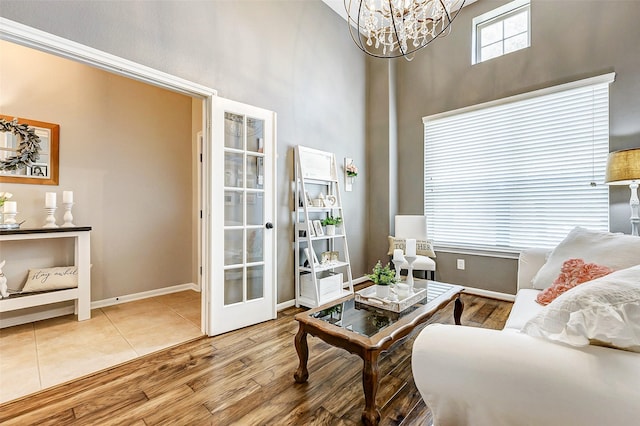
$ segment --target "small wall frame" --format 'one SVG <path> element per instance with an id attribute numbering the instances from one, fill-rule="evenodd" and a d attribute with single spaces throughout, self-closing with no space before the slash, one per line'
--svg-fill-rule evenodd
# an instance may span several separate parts
<path id="1" fill-rule="evenodd" d="M 40 157 L 36 163 L 17 170 L 0 170 L 0 182 L 45 185 L 58 185 L 59 179 L 59 140 L 60 126 L 56 124 L 17 117 L 18 124 L 24 124 L 34 129 L 36 134 L 40 139 Z M 0 159 L 5 159 L 16 154 L 16 148 L 20 142 L 19 137 L 12 133 L 8 132 L 0 132 Z M 0 115 L 1 118 L 7 121 L 13 121 L 16 117 L 4 115 Z"/>

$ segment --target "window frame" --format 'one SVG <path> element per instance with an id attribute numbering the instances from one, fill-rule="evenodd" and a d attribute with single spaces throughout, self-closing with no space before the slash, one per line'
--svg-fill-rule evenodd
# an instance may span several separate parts
<path id="1" fill-rule="evenodd" d="M 441 119 L 454 119 L 458 116 L 477 111 L 483 113 L 487 110 L 497 106 L 506 106 L 521 101 L 535 100 L 544 96 L 558 94 L 575 89 L 600 87 L 607 84 L 607 93 L 610 93 L 610 85 L 615 79 L 615 73 L 609 73 L 603 75 L 546 88 L 513 96 L 506 98 L 423 117 L 424 141 L 424 156 L 423 160 L 424 170 L 424 185 L 423 189 L 424 199 L 424 216 L 429 216 L 429 211 L 433 209 L 434 200 L 428 193 L 430 186 L 429 181 L 431 177 L 427 172 L 431 168 L 426 165 L 431 147 L 427 148 L 427 127 L 430 122 Z M 534 245 L 544 247 L 544 244 L 514 245 L 482 245 L 467 241 L 456 243 L 450 238 L 444 238 L 445 241 L 438 241 L 437 230 L 434 236 L 436 246 L 439 251 L 456 252 L 464 252 L 478 254 L 499 253 L 512 254 L 517 253 L 526 246 Z M 607 189 L 607 199 L 606 216 L 601 218 L 606 224 L 607 230 L 610 224 L 609 218 L 610 208 L 608 201 L 608 186 L 603 184 L 603 177 L 602 181 L 596 180 L 597 185 Z M 610 150 L 608 125 L 610 119 L 608 114 L 610 101 L 607 96 L 606 133 L 606 154 Z M 604 174 L 604 165 L 597 173 L 593 170 L 594 177 L 598 179 L 597 175 Z M 508 238 L 518 239 L 522 236 L 517 233 Z M 506 229 L 513 229 L 511 224 Z M 590 162 L 589 169 L 594 166 Z M 431 223 L 429 228 L 434 229 Z M 438 222 L 437 216 L 433 218 Z"/>
<path id="2" fill-rule="evenodd" d="M 530 0 L 515 0 L 511 2 L 476 17 L 472 21 L 472 56 L 471 60 L 473 65 L 485 62 L 505 55 L 517 51 L 522 50 L 531 46 L 531 9 Z M 481 56 L 481 41 L 480 30 L 484 27 L 503 21 L 522 12 L 525 8 L 527 11 L 527 45 L 520 49 L 506 53 L 504 53 L 504 40 L 505 42 L 504 32 L 500 41 L 503 45 L 503 54 L 484 60 L 480 60 Z"/>

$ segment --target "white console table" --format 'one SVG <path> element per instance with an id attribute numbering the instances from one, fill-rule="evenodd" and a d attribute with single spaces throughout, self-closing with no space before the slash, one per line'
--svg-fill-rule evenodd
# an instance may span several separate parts
<path id="1" fill-rule="evenodd" d="M 90 319 L 91 313 L 90 246 L 90 235 L 91 227 L 72 227 L 70 228 L 43 228 L 8 230 L 0 230 L 0 243 L 4 241 L 27 240 L 36 240 L 58 238 L 74 238 L 75 254 L 74 252 L 75 265 L 78 269 L 78 287 L 74 288 L 30 294 L 13 294 L 8 298 L 0 299 L 0 312 L 5 312 L 71 300 L 75 301 L 75 313 L 80 321 Z"/>

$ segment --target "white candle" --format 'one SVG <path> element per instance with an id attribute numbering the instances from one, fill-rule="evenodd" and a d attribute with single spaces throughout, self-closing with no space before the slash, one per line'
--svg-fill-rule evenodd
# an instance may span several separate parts
<path id="1" fill-rule="evenodd" d="M 393 260 L 396 261 L 402 261 L 404 260 L 404 256 L 403 251 L 402 249 L 394 249 L 393 254 Z"/>
<path id="2" fill-rule="evenodd" d="M 407 256 L 416 256 L 416 239 L 407 239 L 406 242 L 406 252 Z"/>
<path id="3" fill-rule="evenodd" d="M 13 201 L 5 201 L 4 206 L 4 213 L 17 213 L 17 202 Z"/>
<path id="4" fill-rule="evenodd" d="M 56 206 L 56 193 L 52 192 L 47 192 L 45 195 L 45 207 L 48 208 L 55 208 Z"/>
<path id="5" fill-rule="evenodd" d="M 73 203 L 73 192 L 71 191 L 63 191 L 63 203 Z"/>

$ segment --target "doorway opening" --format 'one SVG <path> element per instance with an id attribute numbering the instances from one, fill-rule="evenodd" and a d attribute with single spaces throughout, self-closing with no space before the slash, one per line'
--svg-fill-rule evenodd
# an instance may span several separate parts
<path id="1" fill-rule="evenodd" d="M 202 220 L 198 220 L 197 241 L 197 285 L 201 292 L 201 331 L 209 335 L 209 289 L 202 279 L 206 274 L 207 263 L 205 261 L 207 248 L 202 237 L 206 227 L 202 224 L 208 216 L 208 177 L 209 173 L 206 160 L 210 155 L 209 150 L 211 138 L 211 110 L 213 97 L 217 95 L 216 90 L 153 69 L 89 47 L 27 26 L 4 18 L 0 18 L 0 39 L 77 62 L 82 63 L 109 73 L 131 79 L 190 97 L 201 102 L 201 143 L 196 144 L 196 167 L 197 193 L 195 197 L 198 207 L 202 212 Z M 206 159 L 201 163 L 200 158 Z"/>

